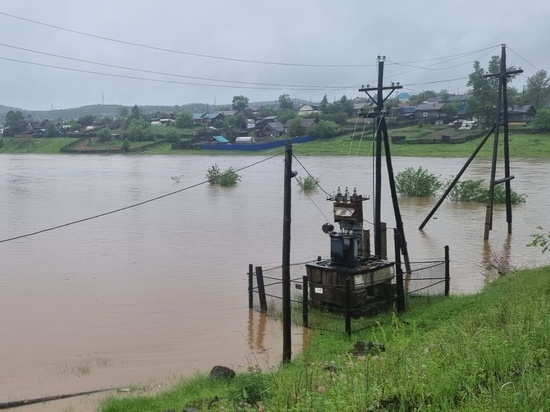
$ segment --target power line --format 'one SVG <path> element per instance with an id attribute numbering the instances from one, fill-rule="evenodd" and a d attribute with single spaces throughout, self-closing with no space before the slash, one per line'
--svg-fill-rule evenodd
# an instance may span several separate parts
<path id="1" fill-rule="evenodd" d="M 428 59 L 404 62 L 396 63 L 398 62 L 391 62 L 392 64 L 405 65 L 420 63 L 429 62 L 439 60 L 445 60 L 449 59 L 453 60 L 457 58 L 464 57 L 488 50 L 493 50 L 501 45 L 494 45 L 489 47 L 469 52 L 465 52 L 458 54 Z M 439 62 L 434 64 L 440 64 Z"/>
<path id="2" fill-rule="evenodd" d="M 505 46 L 511 51 L 518 57 L 534 68 L 535 70 L 539 71 L 539 69 L 534 65 L 527 60 L 521 56 L 508 46 Z"/>
<path id="3" fill-rule="evenodd" d="M 48 228 L 33 232 L 1 240 L 0 243 L 4 243 L 41 234 L 47 232 L 78 224 L 130 209 L 168 197 L 191 189 L 210 182 L 207 180 L 204 181 L 200 182 L 175 191 L 162 195 L 140 202 L 124 207 L 120 208 L 96 215 L 74 221 Z M 238 172 L 257 165 L 272 159 L 273 158 L 280 155 L 282 153 L 278 153 L 261 160 L 234 170 Z"/>
<path id="4" fill-rule="evenodd" d="M 262 83 L 239 81 L 234 80 L 216 79 L 170 73 L 156 71 L 116 65 L 77 58 L 39 51 L 35 50 L 2 43 L 0 43 L 0 46 L 42 55 L 63 59 L 84 63 L 114 68 L 145 73 L 176 77 L 219 82 L 253 85 L 277 87 L 283 88 L 288 87 L 302 88 L 321 89 L 345 88 L 348 86 L 330 86 L 308 85 L 281 84 L 271 83 Z"/>
<path id="5" fill-rule="evenodd" d="M 214 84 L 187 82 L 172 80 L 148 78 L 110 73 L 106 73 L 90 70 L 72 68 L 28 61 L 4 57 L 0 57 L 0 60 L 2 60 L 31 65 L 75 72 L 91 74 L 102 76 L 128 79 L 161 83 L 162 83 L 209 87 L 218 87 L 238 89 L 269 90 L 281 90 L 281 87 L 259 86 L 255 86 Z M 288 90 L 303 91 L 311 91 L 312 89 L 306 86 L 302 87 L 284 87 Z"/>
<path id="6" fill-rule="evenodd" d="M 183 51 L 165 48 L 149 45 L 112 38 L 108 37 L 84 32 L 38 21 L 0 11 L 0 15 L 51 28 L 80 35 L 93 38 L 132 46 L 159 51 L 177 54 L 218 60 L 257 64 L 299 67 L 335 68 L 372 67 L 376 65 L 370 64 L 308 64 L 292 63 L 265 61 L 257 60 L 232 58 L 219 56 L 209 55 Z"/>

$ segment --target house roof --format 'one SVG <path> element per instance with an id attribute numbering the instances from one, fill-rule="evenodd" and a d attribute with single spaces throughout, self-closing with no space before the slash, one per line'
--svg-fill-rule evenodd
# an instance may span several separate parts
<path id="1" fill-rule="evenodd" d="M 266 126 L 270 128 L 275 131 L 280 132 L 284 132 L 284 127 L 280 122 L 276 121 L 274 122 L 268 122 Z"/>
<path id="2" fill-rule="evenodd" d="M 319 110 L 320 105 L 316 104 L 307 103 L 305 104 L 300 105 L 298 110 L 305 108 L 309 110 L 308 108 L 310 108 L 314 110 Z"/>
<path id="3" fill-rule="evenodd" d="M 534 106 L 532 105 L 515 105 L 508 108 L 508 113 L 514 113 L 521 114 L 525 114 L 534 109 Z"/>
<path id="4" fill-rule="evenodd" d="M 304 128 L 308 128 L 312 126 L 315 122 L 315 119 L 306 119 L 300 118 L 301 122 L 300 126 Z M 286 123 L 285 121 L 284 127 L 286 128 L 290 127 L 294 119 L 289 119 Z"/>
<path id="5" fill-rule="evenodd" d="M 219 135 L 217 136 L 213 136 L 213 137 L 217 142 L 222 143 L 230 143 L 228 142 L 230 141 L 223 136 Z"/>
<path id="6" fill-rule="evenodd" d="M 429 103 L 422 103 L 417 106 L 415 110 L 418 111 L 437 111 L 441 110 L 445 103 L 435 102 L 431 102 Z"/>

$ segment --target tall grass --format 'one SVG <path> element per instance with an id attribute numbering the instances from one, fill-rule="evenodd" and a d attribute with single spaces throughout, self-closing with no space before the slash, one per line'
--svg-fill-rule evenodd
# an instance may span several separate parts
<path id="1" fill-rule="evenodd" d="M 103 411 L 182 410 L 185 406 L 212 411 L 348 411 L 352 412 L 375 411 L 415 411 L 426 410 L 449 411 L 537 411 L 550 409 L 550 345 L 550 297 L 549 267 L 512 273 L 489 284 L 482 293 L 467 296 L 443 297 L 414 297 L 409 299 L 407 312 L 400 314 L 383 314 L 374 319 L 374 327 L 356 334 L 349 340 L 346 335 L 316 331 L 309 346 L 289 364 L 260 378 L 253 372 L 245 372 L 245 376 L 230 382 L 220 382 L 197 378 L 155 398 L 118 400 L 113 398 L 104 404 Z M 354 354 L 354 343 L 359 340 L 383 343 L 387 349 L 383 352 L 370 354 Z"/>

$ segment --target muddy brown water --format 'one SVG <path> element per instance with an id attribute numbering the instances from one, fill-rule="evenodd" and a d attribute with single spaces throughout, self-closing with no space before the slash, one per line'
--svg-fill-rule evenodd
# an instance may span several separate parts
<path id="1" fill-rule="evenodd" d="M 209 370 L 217 363 L 242 371 L 251 366 L 276 367 L 281 359 L 282 339 L 281 324 L 247 309 L 247 265 L 280 266 L 282 251 L 283 157 L 278 157 L 241 171 L 242 182 L 230 189 L 196 184 L 204 181 L 207 169 L 215 163 L 222 169 L 245 167 L 263 158 L 254 156 L 120 156 L 0 155 L 0 241 L 101 214 L 173 192 L 180 192 L 136 207 L 28 237 L 0 243 L 0 319 L 0 402 L 100 389 L 132 386 L 149 390 L 165 389 L 182 377 Z M 399 199 L 411 258 L 441 259 L 444 245 L 451 246 L 451 293 L 474 293 L 495 276 L 495 271 L 487 269 L 496 256 L 512 267 L 525 267 L 549 263 L 537 248 L 526 247 L 538 225 L 550 228 L 548 180 L 550 165 L 548 160 L 512 159 L 513 190 L 528 196 L 525 204 L 513 206 L 513 235 L 507 236 L 504 206 L 497 206 L 489 242 L 482 242 L 486 205 L 445 202 L 421 233 L 417 228 L 438 199 Z M 292 204 L 292 262 L 301 262 L 329 255 L 329 239 L 321 230 L 322 224 L 331 221 L 331 204 L 320 189 L 307 196 L 293 183 Z M 308 157 L 299 159 L 329 193 L 334 193 L 338 186 L 354 188 L 363 195 L 372 195 L 372 159 Z M 394 158 L 395 172 L 420 165 L 445 179 L 457 174 L 466 159 Z M 94 410 L 105 394 L 72 400 L 56 401 L 18 410 Z M 490 161 L 475 160 L 462 178 L 489 178 Z M 387 183 L 384 175 L 383 218 L 390 227 L 395 227 Z M 293 351 L 298 353 L 306 336 L 302 328 L 293 329 Z M 372 221 L 372 200 L 365 203 L 365 219 Z M 293 168 L 305 177 L 305 171 L 295 161 Z"/>

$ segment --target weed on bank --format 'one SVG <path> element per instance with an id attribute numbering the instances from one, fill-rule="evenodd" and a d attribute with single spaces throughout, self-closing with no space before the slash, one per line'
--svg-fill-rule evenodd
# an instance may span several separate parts
<path id="1" fill-rule="evenodd" d="M 550 279 L 550 268 L 538 268 L 509 274 L 490 284 L 479 294 L 445 298 L 415 297 L 409 299 L 407 312 L 400 314 L 384 314 L 374 319 L 374 326 L 349 338 L 345 335 L 315 332 L 310 345 L 289 364 L 271 372 L 251 371 L 239 374 L 232 380 L 215 381 L 203 375 L 184 382 L 166 393 L 156 396 L 106 400 L 103 412 L 124 411 L 180 411 L 190 407 L 200 411 L 417 411 L 423 410 L 451 411 L 533 411 L 550 410 Z M 358 342 L 372 342 L 376 350 L 359 352 L 355 350 Z"/>

